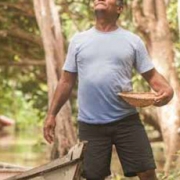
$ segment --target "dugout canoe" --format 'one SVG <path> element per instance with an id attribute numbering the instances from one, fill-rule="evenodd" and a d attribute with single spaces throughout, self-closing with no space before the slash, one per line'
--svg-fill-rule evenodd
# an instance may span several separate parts
<path id="1" fill-rule="evenodd" d="M 86 142 L 82 142 L 75 145 L 75 146 L 71 148 L 67 155 L 61 158 L 54 160 L 47 164 L 31 169 L 27 171 L 22 172 L 18 172 L 18 174 L 9 178 L 1 179 L 1 173 L 0 176 L 0 180 L 80 180 L 81 166 L 82 164 L 83 152 L 85 148 Z"/>
<path id="2" fill-rule="evenodd" d="M 27 168 L 19 166 L 16 165 L 3 162 L 0 162 L 0 180 L 4 180 L 5 179 L 16 175 L 24 172 L 28 170 L 29 169 L 31 168 Z"/>

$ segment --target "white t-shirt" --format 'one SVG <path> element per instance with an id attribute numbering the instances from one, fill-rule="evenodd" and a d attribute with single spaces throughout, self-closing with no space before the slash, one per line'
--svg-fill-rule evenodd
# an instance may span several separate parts
<path id="1" fill-rule="evenodd" d="M 123 100 L 119 98 L 117 94 L 122 91 L 132 91 L 132 84 L 131 80 L 133 67 L 141 74 L 155 68 L 150 60 L 144 44 L 140 37 L 122 28 L 119 28 L 110 32 L 101 32 L 94 27 L 86 31 L 77 34 L 73 37 L 69 47 L 65 63 L 62 70 L 78 73 L 78 105 L 79 111 L 77 120 L 92 124 L 103 124 L 122 119 L 137 112 L 136 108 L 130 105 Z"/>

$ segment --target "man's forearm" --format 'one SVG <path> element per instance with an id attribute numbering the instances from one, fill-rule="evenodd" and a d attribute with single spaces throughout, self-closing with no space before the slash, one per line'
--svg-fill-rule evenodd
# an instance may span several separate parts
<path id="1" fill-rule="evenodd" d="M 60 81 L 61 82 L 59 82 L 54 94 L 49 110 L 48 109 L 48 114 L 46 115 L 50 116 L 48 115 L 56 116 L 59 111 L 61 108 L 65 103 L 69 97 L 70 94 L 72 89 L 68 83 L 64 83 Z"/>
<path id="2" fill-rule="evenodd" d="M 151 70 L 153 71 L 150 71 L 146 73 L 143 74 L 143 76 L 149 84 L 154 91 L 157 92 L 163 88 L 164 89 L 168 89 L 170 88 L 171 90 L 171 87 L 165 78 L 155 70 Z"/>
<path id="3" fill-rule="evenodd" d="M 157 92 L 160 91 L 163 87 L 163 89 L 167 89 L 167 90 L 171 88 L 171 87 L 167 81 L 162 75 L 158 74 L 157 76 L 152 78 L 150 82 L 149 80 L 149 83 L 152 89 Z"/>
<path id="4" fill-rule="evenodd" d="M 64 74 L 60 81 L 59 81 L 56 89 L 51 103 L 50 102 L 50 107 L 48 111 L 48 116 L 56 116 L 59 111 L 61 108 L 65 103 L 69 97 L 73 88 L 74 84 L 75 84 L 76 76 L 69 73 L 64 73 Z"/>
<path id="5" fill-rule="evenodd" d="M 162 106 L 165 105 L 172 99 L 173 95 L 173 90 L 172 88 L 165 78 L 154 69 L 146 73 L 142 74 L 143 76 L 149 84 L 154 91 L 158 93 L 157 94 L 156 101 L 154 105 L 158 106 Z"/>

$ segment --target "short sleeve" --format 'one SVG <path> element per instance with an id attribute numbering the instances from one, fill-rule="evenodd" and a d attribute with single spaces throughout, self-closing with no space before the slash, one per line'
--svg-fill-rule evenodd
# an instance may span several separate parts
<path id="1" fill-rule="evenodd" d="M 145 45 L 141 39 L 139 39 L 137 43 L 136 49 L 135 52 L 136 56 L 135 54 L 135 61 L 134 65 L 136 69 L 138 72 L 139 73 L 141 74 L 146 72 L 154 68 L 154 66 L 149 56 L 146 48 Z"/>
<path id="2" fill-rule="evenodd" d="M 66 57 L 65 62 L 62 69 L 66 71 L 73 72 L 77 72 L 77 63 L 76 59 L 77 55 L 77 50 L 75 42 L 75 38 L 71 38 L 73 39 L 71 40 L 69 45 L 68 50 Z"/>

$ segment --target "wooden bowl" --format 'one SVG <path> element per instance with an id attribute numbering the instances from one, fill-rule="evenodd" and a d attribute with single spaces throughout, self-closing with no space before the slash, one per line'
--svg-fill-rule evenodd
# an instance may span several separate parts
<path id="1" fill-rule="evenodd" d="M 146 107 L 152 105 L 153 105 L 153 104 L 155 100 L 155 94 L 150 92 L 134 93 L 136 92 L 120 92 L 122 93 L 118 93 L 118 94 L 121 98 L 131 105 L 137 107 Z"/>

